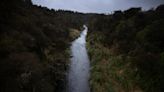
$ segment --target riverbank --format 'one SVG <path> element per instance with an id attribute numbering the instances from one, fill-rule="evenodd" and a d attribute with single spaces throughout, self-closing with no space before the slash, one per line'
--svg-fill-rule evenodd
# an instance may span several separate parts
<path id="1" fill-rule="evenodd" d="M 1 74 L 0 83 L 1 87 L 0 88 L 0 92 L 60 92 L 65 91 L 66 85 L 66 75 L 70 57 L 69 48 L 72 40 L 74 40 L 79 34 L 76 30 L 76 32 L 73 31 L 76 29 L 79 30 L 82 25 L 78 20 L 74 18 L 74 12 L 57 11 L 51 10 L 45 7 L 35 6 L 31 4 L 33 3 L 29 3 L 23 2 L 27 0 L 13 0 L 15 1 L 7 0 L 3 0 L 0 4 L 0 9 L 2 12 L 0 15 L 0 76 Z M 72 31 L 74 34 L 75 35 L 70 35 Z M 70 31 L 69 29 L 74 29 L 74 30 Z M 66 14 L 69 17 L 65 17 Z"/>
<path id="2" fill-rule="evenodd" d="M 117 11 L 111 15 L 97 16 L 93 17 L 93 21 L 89 22 L 89 31 L 87 39 L 87 46 L 91 62 L 91 76 L 90 83 L 92 92 L 163 92 L 164 76 L 163 69 L 164 71 L 164 42 L 164 29 L 162 25 L 164 24 L 164 19 L 163 15 L 164 5 L 160 5 L 155 9 L 147 11 L 142 11 L 141 8 L 132 8 L 128 10 L 124 11 Z"/>
<path id="3" fill-rule="evenodd" d="M 115 56 L 111 54 L 110 48 L 108 48 L 102 45 L 102 43 L 96 42 L 93 43 L 91 39 L 99 39 L 98 35 L 99 36 L 103 36 L 98 34 L 94 37 L 92 36 L 96 34 L 95 33 L 93 34 L 89 34 L 87 45 L 88 51 L 90 57 L 91 67 L 91 73 L 90 80 L 91 92 L 143 92 L 141 88 L 139 86 L 138 87 L 135 79 L 135 72 L 131 66 L 131 63 L 124 60 L 125 56 L 121 55 Z"/>

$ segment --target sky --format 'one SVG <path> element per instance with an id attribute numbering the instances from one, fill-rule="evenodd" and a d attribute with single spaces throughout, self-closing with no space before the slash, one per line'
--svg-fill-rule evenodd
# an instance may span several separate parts
<path id="1" fill-rule="evenodd" d="M 161 4 L 164 4 L 164 0 L 32 0 L 33 4 L 39 5 L 50 8 L 50 9 L 54 9 L 59 10 L 57 9 L 69 10 L 81 12 L 86 13 L 112 13 L 113 11 L 120 10 L 126 10 L 130 8 L 131 7 L 142 7 L 143 10 L 147 10 L 152 8 L 155 7 L 156 7 Z"/>

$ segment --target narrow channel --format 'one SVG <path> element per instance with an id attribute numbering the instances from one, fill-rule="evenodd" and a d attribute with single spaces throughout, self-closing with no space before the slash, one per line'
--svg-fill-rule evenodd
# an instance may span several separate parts
<path id="1" fill-rule="evenodd" d="M 81 34 L 79 38 L 78 38 L 74 41 L 72 42 L 71 51 L 72 54 L 71 63 L 68 76 L 68 92 L 90 92 L 89 83 L 89 75 L 90 65 L 88 56 L 86 48 L 86 37 L 88 29 L 87 26 L 84 25 L 84 29 Z"/>

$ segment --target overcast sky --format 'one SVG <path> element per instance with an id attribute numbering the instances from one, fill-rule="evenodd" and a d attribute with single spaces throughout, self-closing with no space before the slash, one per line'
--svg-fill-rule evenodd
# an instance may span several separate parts
<path id="1" fill-rule="evenodd" d="M 45 6 L 51 9 L 51 8 L 55 9 L 59 9 L 70 10 L 88 13 L 88 12 L 97 13 L 111 13 L 112 11 L 119 10 L 125 10 L 131 7 L 141 7 L 144 9 L 142 10 L 147 10 L 153 7 L 155 7 L 161 4 L 164 4 L 164 0 L 32 0 L 33 2 L 33 4 L 42 5 L 40 6 Z"/>

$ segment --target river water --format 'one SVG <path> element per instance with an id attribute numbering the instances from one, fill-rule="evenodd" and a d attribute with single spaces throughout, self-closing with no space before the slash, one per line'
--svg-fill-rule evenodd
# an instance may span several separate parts
<path id="1" fill-rule="evenodd" d="M 84 29 L 81 34 L 79 38 L 78 38 L 74 41 L 72 42 L 71 51 L 72 54 L 71 63 L 68 76 L 68 92 L 90 92 L 89 83 L 89 75 L 90 71 L 89 73 L 90 67 L 89 60 L 86 48 L 86 37 L 88 29 L 87 26 L 84 25 Z"/>

